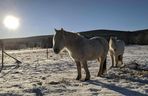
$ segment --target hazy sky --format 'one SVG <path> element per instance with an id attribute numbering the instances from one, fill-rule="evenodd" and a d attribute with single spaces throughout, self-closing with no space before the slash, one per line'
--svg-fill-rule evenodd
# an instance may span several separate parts
<path id="1" fill-rule="evenodd" d="M 54 32 L 54 28 L 58 29 L 62 27 L 67 30 L 72 31 L 78 31 L 76 32 L 82 31 L 100 29 L 104 29 L 125 30 L 135 30 L 144 29 L 148 28 L 148 0 L 0 0 L 0 38 L 13 37 L 22 37 L 40 35 L 44 35 L 53 34 Z M 14 31 L 6 29 L 3 24 L 3 19 L 8 15 L 13 15 L 19 17 L 20 21 L 20 27 L 16 30 Z"/>

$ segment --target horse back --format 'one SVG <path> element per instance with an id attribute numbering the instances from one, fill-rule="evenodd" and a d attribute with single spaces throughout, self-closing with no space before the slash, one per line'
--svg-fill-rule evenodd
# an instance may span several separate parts
<path id="1" fill-rule="evenodd" d="M 121 49 L 119 50 L 124 51 L 125 44 L 124 41 L 120 40 L 117 40 L 117 45 L 118 49 Z"/>
<path id="2" fill-rule="evenodd" d="M 89 39 L 91 44 L 94 44 L 100 48 L 102 48 L 102 50 L 107 51 L 108 51 L 108 47 L 109 49 L 107 40 L 102 37 L 93 37 Z"/>

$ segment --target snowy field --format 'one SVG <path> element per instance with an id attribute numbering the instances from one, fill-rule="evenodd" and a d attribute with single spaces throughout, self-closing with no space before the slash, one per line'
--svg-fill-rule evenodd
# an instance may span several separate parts
<path id="1" fill-rule="evenodd" d="M 91 80 L 83 82 L 85 81 L 81 80 L 82 81 L 75 80 L 77 74 L 76 65 L 68 55 L 67 52 L 62 52 L 58 55 L 53 53 L 52 49 L 49 49 L 49 55 L 47 60 L 46 53 L 46 49 L 34 49 L 10 51 L 5 51 L 23 62 L 17 69 L 15 66 L 16 64 L 14 60 L 7 56 L 5 56 L 5 63 L 4 68 L 0 74 L 0 96 L 148 96 L 148 46 L 132 45 L 134 46 L 126 46 L 124 57 L 123 61 L 126 66 L 122 68 L 113 68 L 107 71 L 104 77 L 96 77 L 99 68 L 99 64 L 96 60 L 88 62 L 89 69 L 91 74 Z M 107 62 L 108 69 L 111 65 L 110 57 L 108 55 Z M 84 80 L 85 74 L 84 69 L 82 72 L 83 78 Z"/>

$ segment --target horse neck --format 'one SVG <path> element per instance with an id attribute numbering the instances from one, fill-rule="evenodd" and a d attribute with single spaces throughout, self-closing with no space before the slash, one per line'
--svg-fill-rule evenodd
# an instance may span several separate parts
<path id="1" fill-rule="evenodd" d="M 115 39 L 111 39 L 110 42 L 111 46 L 115 48 L 117 47 L 117 40 Z"/>
<path id="2" fill-rule="evenodd" d="M 82 37 L 80 36 L 79 35 L 75 33 L 65 32 L 64 35 L 65 47 L 67 47 L 67 49 L 71 50 L 75 49 L 73 48 L 77 46 L 74 46 L 78 44 L 76 43 L 78 43 L 80 38 Z"/>

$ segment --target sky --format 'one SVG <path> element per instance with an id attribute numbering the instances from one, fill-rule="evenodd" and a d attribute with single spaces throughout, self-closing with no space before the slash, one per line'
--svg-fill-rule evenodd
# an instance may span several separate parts
<path id="1" fill-rule="evenodd" d="M 11 38 L 26 37 L 31 36 L 46 35 L 50 35 L 54 34 L 54 28 L 61 29 L 59 28 L 64 28 L 64 29 L 69 31 L 76 32 L 86 31 L 100 29 L 121 30 L 130 31 L 136 30 L 147 29 L 148 27 L 148 0 L 0 0 L 0 39 L 5 38 Z M 12 15 L 15 16 L 19 18 L 20 24 L 19 28 L 16 30 L 10 30 L 4 26 L 3 22 L 4 18 L 8 15 Z"/>

